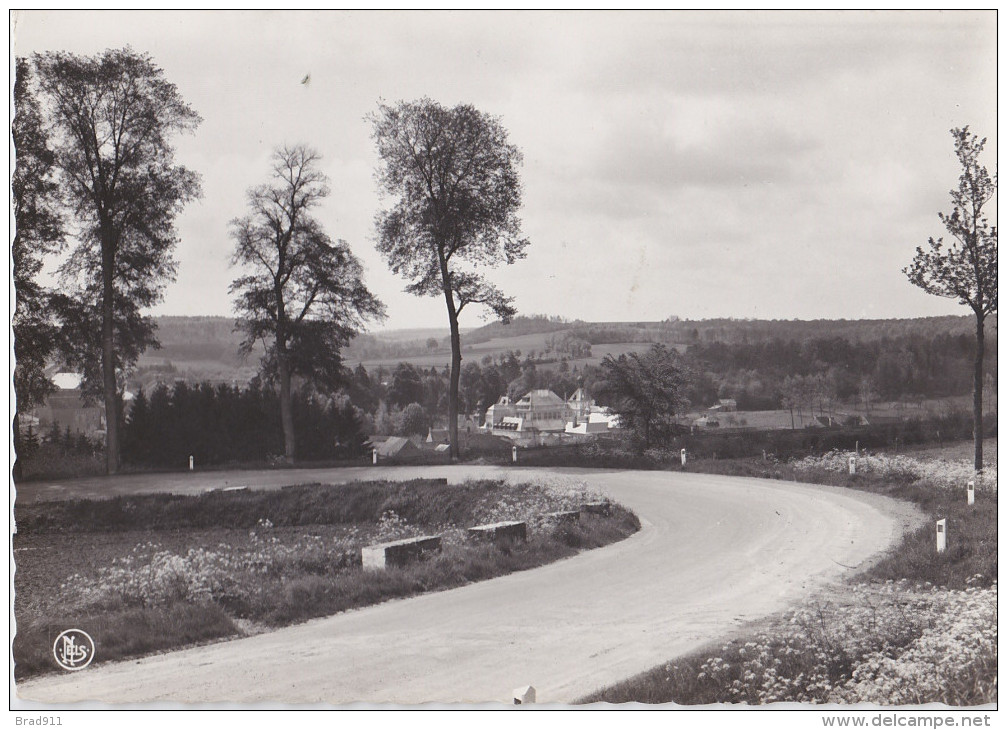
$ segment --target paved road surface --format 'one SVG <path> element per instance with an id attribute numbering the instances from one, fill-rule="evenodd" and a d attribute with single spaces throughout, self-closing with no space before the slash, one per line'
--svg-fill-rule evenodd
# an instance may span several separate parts
<path id="1" fill-rule="evenodd" d="M 509 702 L 512 689 L 529 684 L 537 687 L 539 702 L 569 702 L 723 636 L 742 623 L 776 612 L 889 547 L 916 513 L 911 506 L 880 497 L 840 489 L 754 479 L 657 472 L 507 469 L 496 467 L 377 468 L 316 471 L 266 472 L 157 475 L 26 486 L 19 497 L 26 500 L 108 493 L 163 491 L 190 492 L 226 485 L 277 486 L 294 481 L 333 482 L 378 475 L 391 478 L 447 475 L 453 482 L 468 476 L 505 476 L 518 480 L 558 472 L 581 479 L 637 512 L 644 529 L 625 541 L 537 569 L 451 590 L 387 603 L 251 637 L 24 682 L 17 691 L 21 698 L 49 703 L 88 700 L 113 703 L 150 701 L 332 703 Z"/>

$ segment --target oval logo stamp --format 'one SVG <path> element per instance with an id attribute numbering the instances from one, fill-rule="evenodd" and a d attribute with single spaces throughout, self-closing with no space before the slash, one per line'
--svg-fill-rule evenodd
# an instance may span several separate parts
<path id="1" fill-rule="evenodd" d="M 53 654 L 57 664 L 64 669 L 70 671 L 75 671 L 83 669 L 91 663 L 95 653 L 95 645 L 93 640 L 84 630 L 70 629 L 60 633 L 53 645 Z"/>

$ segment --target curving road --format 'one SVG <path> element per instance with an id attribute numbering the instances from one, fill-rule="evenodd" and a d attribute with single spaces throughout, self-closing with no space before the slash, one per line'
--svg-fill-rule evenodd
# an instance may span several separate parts
<path id="1" fill-rule="evenodd" d="M 148 491 L 194 492 L 221 486 L 277 487 L 292 482 L 337 482 L 370 477 L 401 479 L 418 476 L 499 477 L 521 480 L 560 473 L 581 479 L 638 513 L 644 529 L 625 541 L 537 569 L 451 590 L 387 603 L 259 635 L 22 683 L 17 689 L 20 699 L 50 703 L 95 700 L 106 702 L 224 702 L 343 703 L 509 702 L 513 688 L 529 684 L 537 688 L 539 702 L 569 702 L 724 636 L 740 624 L 777 611 L 848 572 L 892 544 L 917 514 L 909 504 L 843 489 L 757 479 L 676 473 L 565 469 L 549 470 L 454 466 L 417 468 L 393 467 L 287 472 L 222 472 L 206 474 L 154 475 L 23 486 L 18 500 Z"/>

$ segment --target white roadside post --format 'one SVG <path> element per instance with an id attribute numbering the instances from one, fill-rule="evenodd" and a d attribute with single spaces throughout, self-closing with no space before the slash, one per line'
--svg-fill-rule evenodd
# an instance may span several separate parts
<path id="1" fill-rule="evenodd" d="M 372 465 L 377 465 L 378 461 L 378 456 L 376 448 L 375 448 L 373 449 L 372 450 Z"/>
<path id="2" fill-rule="evenodd" d="M 530 685 L 526 686 L 520 687 L 513 691 L 513 701 L 515 705 L 531 704 L 535 704 L 536 700 L 536 691 L 534 687 Z"/>
<path id="3" fill-rule="evenodd" d="M 516 445 L 512 447 L 512 461 L 513 463 L 517 463 L 518 459 L 518 450 Z"/>
<path id="4" fill-rule="evenodd" d="M 682 449 L 681 450 L 681 464 L 682 466 L 686 466 L 687 460 L 687 456 L 686 449 L 684 448 Z"/>
<path id="5" fill-rule="evenodd" d="M 946 533 L 946 518 L 939 520 L 936 524 L 936 545 L 937 553 L 940 554 L 945 553 L 947 544 L 946 542 L 947 538 Z"/>
<path id="6" fill-rule="evenodd" d="M 967 485 L 967 504 L 970 506 L 974 505 L 975 501 L 975 482 L 972 480 L 970 480 Z"/>
<path id="7" fill-rule="evenodd" d="M 193 472 L 194 466 L 194 456 L 190 454 L 189 459 L 189 470 Z"/>
<path id="8" fill-rule="evenodd" d="M 856 456 L 852 455 L 849 458 L 849 474 L 854 475 L 856 474 Z"/>

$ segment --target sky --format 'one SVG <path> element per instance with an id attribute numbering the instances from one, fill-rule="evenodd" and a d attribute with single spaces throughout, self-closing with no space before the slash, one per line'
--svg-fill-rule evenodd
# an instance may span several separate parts
<path id="1" fill-rule="evenodd" d="M 12 30 L 15 55 L 59 49 L 87 55 L 126 45 L 149 54 L 204 120 L 194 134 L 176 138 L 176 160 L 202 174 L 203 197 L 178 217 L 178 276 L 152 314 L 231 316 L 229 220 L 246 213 L 246 189 L 267 181 L 270 152 L 279 145 L 305 143 L 320 152 L 332 193 L 315 213 L 331 237 L 346 240 L 365 266 L 367 286 L 387 305 L 388 320 L 374 329 L 446 327 L 443 300 L 410 296 L 375 249 L 374 215 L 393 201 L 380 198 L 374 176 L 378 160 L 367 116 L 385 102 L 431 97 L 447 107 L 466 102 L 498 118 L 523 154 L 523 231 L 530 240 L 526 259 L 488 273 L 523 314 L 547 314 L 592 321 L 661 320 L 667 318 L 853 319 L 968 314 L 970 310 L 912 287 L 902 272 L 918 246 L 943 233 L 937 212 L 950 209 L 948 195 L 959 173 L 949 129 L 966 125 L 989 140 L 983 159 L 992 172 L 996 167 L 996 12 L 977 12 L 541 12 L 28 11 L 15 13 Z M 476 310 L 464 312 L 462 325 L 477 326 L 483 319 Z"/>

